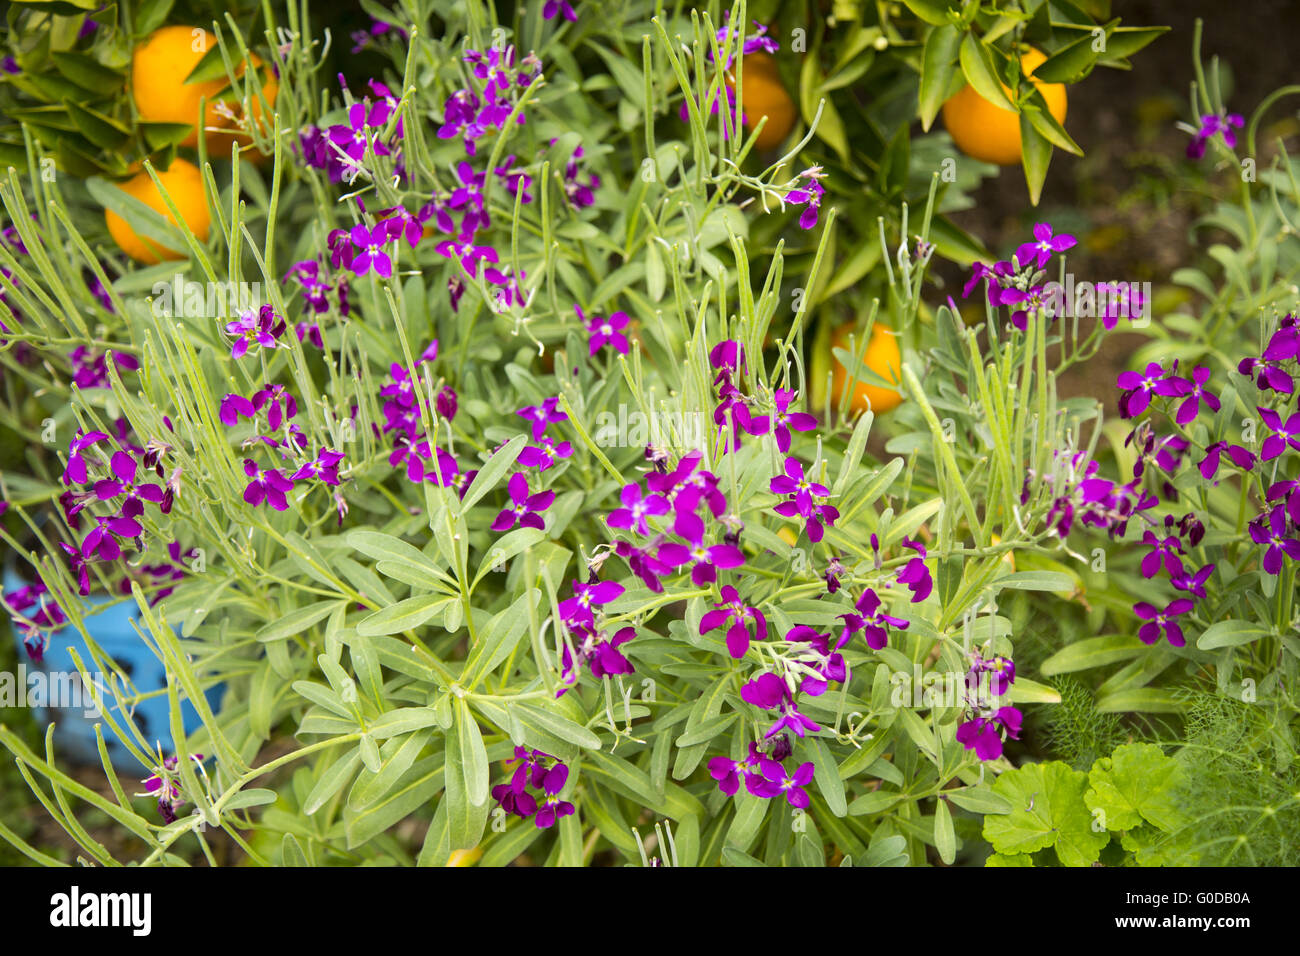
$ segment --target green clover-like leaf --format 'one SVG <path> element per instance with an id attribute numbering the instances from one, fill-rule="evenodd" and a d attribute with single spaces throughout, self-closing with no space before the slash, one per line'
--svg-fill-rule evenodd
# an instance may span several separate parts
<path id="1" fill-rule="evenodd" d="M 1097 860 L 1109 837 L 1105 831 L 1093 832 L 1092 818 L 1082 798 L 1088 786 L 1088 775 L 1074 770 L 1061 761 L 1053 762 L 1029 765 L 1002 774 L 993 786 L 993 791 L 1008 800 L 1013 807 L 1010 813 L 985 818 L 983 834 L 998 853 L 1004 855 L 1027 854 L 1053 846 L 1064 866 L 1085 866 Z"/>
<path id="2" fill-rule="evenodd" d="M 1111 756 L 1101 758 L 1094 763 L 1089 775 L 1090 786 L 1084 800 L 1091 811 L 1104 811 L 1105 826 L 1111 830 L 1126 830 L 1139 826 L 1144 820 L 1161 830 L 1169 831 L 1180 825 L 1183 817 L 1173 802 L 1173 794 L 1182 771 L 1178 763 L 1153 744 L 1137 743 L 1118 747 Z"/>

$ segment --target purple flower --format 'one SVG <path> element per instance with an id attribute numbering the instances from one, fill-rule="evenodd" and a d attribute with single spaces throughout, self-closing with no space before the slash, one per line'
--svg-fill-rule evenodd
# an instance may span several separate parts
<path id="1" fill-rule="evenodd" d="M 855 604 L 856 612 L 839 615 L 846 622 L 841 643 L 860 631 L 864 631 L 867 644 L 874 650 L 881 650 L 886 646 L 888 638 L 888 627 L 907 629 L 910 622 L 880 612 L 882 602 L 874 590 L 866 588 Z"/>
<path id="2" fill-rule="evenodd" d="M 539 446 L 526 446 L 520 453 L 518 462 L 525 467 L 536 467 L 541 471 L 545 471 L 555 464 L 556 460 L 570 457 L 572 453 L 572 447 L 570 442 L 564 441 L 557 445 L 549 436 L 542 436 Z"/>
<path id="3" fill-rule="evenodd" d="M 389 278 L 392 274 L 392 261 L 384 248 L 389 239 L 388 228 L 381 222 L 371 229 L 360 223 L 354 226 L 349 234 L 350 241 L 360 250 L 352 260 L 351 267 L 356 275 L 363 276 L 372 268 L 382 278 Z"/>
<path id="4" fill-rule="evenodd" d="M 84 538 L 81 545 L 81 554 L 85 560 L 97 559 L 107 561 L 115 561 L 121 554 L 121 548 L 117 538 L 137 538 L 143 534 L 143 527 L 130 515 L 117 515 L 108 517 L 97 517 L 95 526 Z"/>
<path id="5" fill-rule="evenodd" d="M 664 588 L 660 579 L 672 573 L 672 567 L 653 554 L 650 548 L 639 548 L 626 541 L 619 540 L 614 543 L 614 552 L 625 559 L 632 573 L 645 584 L 648 589 L 655 593 L 662 593 Z"/>
<path id="6" fill-rule="evenodd" d="M 706 547 L 703 543 L 705 527 L 703 520 L 692 512 L 679 512 L 674 525 L 675 533 L 686 540 L 689 544 L 666 543 L 659 550 L 659 559 L 674 567 L 691 564 L 691 580 L 698 588 L 713 583 L 717 580 L 716 568 L 730 569 L 740 567 L 744 564 L 744 556 L 738 547 L 725 543 Z"/>
<path id="7" fill-rule="evenodd" d="M 615 600 L 624 593 L 624 587 L 616 582 L 608 581 L 584 584 L 575 580 L 573 584 L 573 596 L 559 603 L 558 609 L 562 619 L 568 624 L 589 628 L 594 627 L 594 617 L 591 607 L 602 605 Z"/>
<path id="8" fill-rule="evenodd" d="M 135 480 L 138 469 L 138 463 L 132 455 L 119 450 L 111 458 L 111 469 L 116 479 L 103 479 L 95 483 L 94 492 L 99 501 L 110 501 L 120 496 L 125 496 L 121 505 L 120 513 L 132 517 L 137 517 L 143 512 L 142 500 L 158 503 L 163 499 L 163 490 L 161 486 L 150 483 L 136 487 Z"/>
<path id="9" fill-rule="evenodd" d="M 1186 598 L 1173 599 L 1162 612 L 1148 602 L 1138 602 L 1133 608 L 1135 615 L 1146 622 L 1138 631 L 1139 640 L 1148 645 L 1154 645 L 1163 633 L 1173 647 L 1181 647 L 1185 645 L 1185 639 L 1180 626 L 1171 619 L 1194 609 L 1194 602 Z"/>
<path id="10" fill-rule="evenodd" d="M 797 223 L 804 230 L 812 229 L 818 222 L 820 204 L 825 191 L 818 180 L 825 175 L 818 165 L 802 172 L 796 179 L 807 177 L 809 181 L 806 186 L 798 185 L 786 192 L 782 202 L 794 205 L 806 205 Z"/>
<path id="11" fill-rule="evenodd" d="M 979 760 L 995 760 L 1002 756 L 1003 749 L 1003 738 L 999 729 L 1005 729 L 1009 739 L 1018 739 L 1022 718 L 1021 712 L 1016 707 L 1004 706 L 989 715 L 976 717 L 961 724 L 956 731 L 956 739 L 968 750 L 974 749 Z"/>
<path id="12" fill-rule="evenodd" d="M 250 478 L 243 495 L 244 501 L 255 507 L 265 501 L 278 511 L 286 511 L 289 505 L 285 494 L 293 488 L 293 482 L 287 478 L 277 469 L 261 470 L 252 459 L 244 459 L 244 473 Z"/>
<path id="13" fill-rule="evenodd" d="M 88 480 L 87 465 L 83 456 L 84 452 L 100 442 L 108 440 L 109 436 L 101 431 L 92 431 L 87 433 L 79 428 L 69 446 L 69 455 L 67 464 L 61 476 L 61 480 L 65 486 L 85 484 Z"/>
<path id="14" fill-rule="evenodd" d="M 810 761 L 801 764 L 792 774 L 788 774 L 780 764 L 770 759 L 763 759 L 761 763 L 764 778 L 774 785 L 778 794 L 784 794 L 790 806 L 799 809 L 806 808 L 811 801 L 804 787 L 812 780 L 814 773 L 814 764 Z"/>
<path id="15" fill-rule="evenodd" d="M 618 352 L 624 355 L 628 354 L 630 347 L 628 340 L 622 331 L 628 324 L 629 318 L 625 312 L 618 311 L 605 318 L 594 315 L 588 320 L 579 306 L 574 307 L 580 321 L 584 322 L 589 335 L 589 355 L 594 356 L 603 346 L 610 345 Z"/>
<path id="16" fill-rule="evenodd" d="M 659 495 L 651 494 L 643 497 L 640 486 L 635 483 L 624 486 L 620 495 L 622 507 L 616 509 L 609 514 L 606 520 L 609 527 L 633 530 L 642 535 L 651 534 L 646 518 L 653 516 L 661 516 L 669 512 L 668 502 Z"/>
<path id="17" fill-rule="evenodd" d="M 259 412 L 268 407 L 268 424 L 272 431 L 279 431 L 285 420 L 295 417 L 298 411 L 296 401 L 283 386 L 268 384 L 252 396 L 252 405 Z"/>
<path id="18" fill-rule="evenodd" d="M 1188 143 L 1186 154 L 1189 159 L 1199 159 L 1203 157 L 1208 143 L 1217 134 L 1229 149 L 1235 149 L 1237 142 L 1235 130 L 1243 127 L 1244 121 L 1242 115 L 1233 113 L 1224 115 L 1208 114 L 1200 118 L 1200 125 L 1192 141 Z"/>
<path id="19" fill-rule="evenodd" d="M 277 316 L 270 305 L 264 305 L 255 313 L 250 310 L 242 313 L 238 320 L 228 323 L 225 327 L 225 332 L 235 337 L 231 353 L 232 358 L 238 359 L 245 355 L 254 344 L 266 349 L 274 349 L 279 347 L 278 338 L 286 329 L 285 321 Z"/>
<path id="20" fill-rule="evenodd" d="M 1294 413 L 1283 423 L 1277 411 L 1263 407 L 1257 407 L 1261 417 L 1273 434 L 1264 440 L 1260 452 L 1260 461 L 1270 461 L 1283 453 L 1288 445 L 1300 451 L 1300 412 Z"/>
<path id="21" fill-rule="evenodd" d="M 735 795 L 739 789 L 740 781 L 743 776 L 747 791 L 754 796 L 769 798 L 777 794 L 777 788 L 763 777 L 761 763 L 763 757 L 752 740 L 748 747 L 748 755 L 739 761 L 720 756 L 712 758 L 708 764 L 710 775 L 719 782 L 719 789 L 727 795 Z"/>
<path id="22" fill-rule="evenodd" d="M 751 639 L 748 624 L 753 621 L 755 628 L 755 639 L 761 641 L 767 638 L 767 622 L 763 614 L 756 608 L 745 605 L 740 599 L 736 587 L 726 584 L 721 590 L 722 601 L 714 605 L 715 609 L 704 614 L 699 625 L 701 635 L 729 624 L 726 636 L 727 649 L 733 658 L 742 658 L 748 650 Z"/>
<path id="23" fill-rule="evenodd" d="M 534 440 L 540 440 L 546 430 L 548 424 L 567 420 L 568 416 L 565 412 L 558 410 L 558 397 L 546 398 L 541 405 L 526 407 L 518 410 L 516 414 L 532 422 L 532 436 Z"/>
<path id="24" fill-rule="evenodd" d="M 771 479 L 769 488 L 773 494 L 789 495 L 790 499 L 775 505 L 773 511 L 786 517 L 800 516 L 805 519 L 810 539 L 818 543 L 824 535 L 823 522 L 830 527 L 838 517 L 838 511 L 831 506 L 817 503 L 814 499 L 829 496 L 830 489 L 809 479 L 805 474 L 801 463 L 795 457 L 787 457 L 785 461 L 785 474 Z"/>
<path id="25" fill-rule="evenodd" d="M 448 421 L 454 420 L 458 410 L 458 397 L 456 391 L 450 386 L 444 385 L 435 399 L 435 409 L 438 415 Z M 560 457 L 567 457 L 567 454 L 561 454 Z"/>
<path id="26" fill-rule="evenodd" d="M 1181 540 L 1174 534 L 1160 539 L 1151 530 L 1144 532 L 1143 543 L 1153 549 L 1145 555 L 1141 563 L 1141 571 L 1144 578 L 1150 579 L 1159 572 L 1162 561 L 1167 572 L 1172 576 L 1182 575 L 1185 569 L 1179 556 L 1182 552 Z"/>
<path id="27" fill-rule="evenodd" d="M 527 479 L 522 473 L 515 473 L 508 481 L 508 491 L 512 504 L 502 509 L 491 526 L 491 530 L 499 532 L 511 529 L 517 525 L 543 530 L 546 524 L 540 514 L 548 509 L 555 499 L 555 492 L 548 490 L 530 494 Z"/>
<path id="28" fill-rule="evenodd" d="M 1207 595 L 1204 585 L 1215 569 L 1215 564 L 1209 564 L 1202 568 L 1193 575 L 1189 575 L 1185 572 L 1172 577 L 1171 582 L 1176 589 L 1187 592 L 1197 598 L 1204 599 Z"/>
<path id="29" fill-rule="evenodd" d="M 1225 441 L 1220 441 L 1212 444 L 1206 448 L 1206 456 L 1199 464 L 1200 474 L 1207 480 L 1213 479 L 1217 472 L 1219 466 L 1221 454 L 1225 451 L 1236 466 L 1245 471 L 1252 470 L 1256 462 L 1255 454 L 1239 445 L 1231 445 Z"/>
<path id="30" fill-rule="evenodd" d="M 927 554 L 926 549 L 920 543 L 904 538 L 903 546 L 916 550 L 920 556 L 910 559 L 903 571 L 898 574 L 897 581 L 907 585 L 913 593 L 911 603 L 918 603 L 925 600 L 932 591 L 932 581 L 928 567 L 925 562 Z"/>
<path id="31" fill-rule="evenodd" d="M 1143 373 L 1132 371 L 1125 371 L 1120 373 L 1117 379 L 1117 387 L 1125 390 L 1119 401 L 1121 417 L 1132 418 L 1144 411 L 1149 406 L 1152 395 L 1179 397 L 1187 394 L 1191 389 L 1191 385 L 1185 380 L 1167 373 L 1163 367 L 1157 363 L 1151 362 Z"/>
<path id="32" fill-rule="evenodd" d="M 542 783 L 543 797 L 538 807 L 535 823 L 537 827 L 542 829 L 549 828 L 561 817 L 573 814 L 575 809 L 572 803 L 560 799 L 559 795 L 567 782 L 568 768 L 565 764 L 558 762 L 546 773 Z"/>
<path id="33" fill-rule="evenodd" d="M 1071 235 L 1065 234 L 1054 236 L 1052 226 L 1048 223 L 1039 223 L 1034 228 L 1033 233 L 1036 241 L 1023 244 L 1017 249 L 1016 260 L 1022 267 L 1026 266 L 1032 261 L 1036 261 L 1037 268 L 1041 269 L 1045 267 L 1054 252 L 1063 252 L 1073 247 L 1078 241 Z"/>
<path id="34" fill-rule="evenodd" d="M 339 463 L 343 461 L 345 457 L 344 453 L 326 449 L 322 449 L 314 460 L 305 463 L 289 478 L 293 481 L 316 478 L 331 486 L 338 486 L 340 482 L 338 470 Z"/>
<path id="35" fill-rule="evenodd" d="M 1293 560 L 1300 560 L 1300 541 L 1293 537 L 1287 537 L 1287 518 L 1285 508 L 1281 505 L 1277 505 L 1266 514 L 1262 514 L 1249 523 L 1249 532 L 1252 540 L 1256 543 L 1268 546 L 1263 559 L 1262 565 L 1265 572 L 1275 576 L 1281 571 L 1283 555 Z"/>
<path id="36" fill-rule="evenodd" d="M 795 390 L 777 389 L 774 394 L 775 411 L 773 431 L 778 447 L 782 454 L 788 453 L 791 445 L 791 429 L 798 431 L 807 431 L 816 427 L 818 421 L 813 415 L 802 412 L 790 412 L 789 407 L 798 394 Z"/>
<path id="37" fill-rule="evenodd" d="M 577 20 L 577 16 L 572 6 L 565 0 L 547 0 L 543 7 L 543 20 L 552 20 L 559 12 L 567 21 L 574 22 Z"/>
<path id="38" fill-rule="evenodd" d="M 1209 367 L 1199 366 L 1194 369 L 1191 392 L 1178 408 L 1175 421 L 1180 425 L 1187 425 L 1196 418 L 1200 410 L 1200 402 L 1204 401 L 1212 411 L 1217 412 L 1221 407 L 1219 399 L 1214 395 L 1205 390 L 1204 386 L 1208 382 L 1211 373 Z"/>

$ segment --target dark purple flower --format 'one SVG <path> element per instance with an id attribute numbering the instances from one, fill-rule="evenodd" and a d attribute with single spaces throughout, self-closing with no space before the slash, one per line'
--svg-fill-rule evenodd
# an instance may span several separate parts
<path id="1" fill-rule="evenodd" d="M 1076 245 L 1077 241 L 1072 235 L 1064 234 L 1054 236 L 1052 226 L 1048 223 L 1038 223 L 1033 230 L 1035 241 L 1023 244 L 1016 250 L 1016 259 L 1022 268 L 1034 261 L 1038 269 L 1042 269 L 1047 265 L 1053 253 L 1066 251 Z"/>
<path id="2" fill-rule="evenodd" d="M 592 607 L 602 605 L 615 600 L 624 593 L 624 587 L 616 582 L 606 581 L 586 584 L 573 580 L 573 596 L 559 603 L 558 609 L 562 619 L 568 624 L 589 628 L 594 627 L 594 617 Z"/>
<path id="3" fill-rule="evenodd" d="M 278 338 L 287 329 L 284 320 L 277 316 L 270 305 L 262 305 L 256 313 L 250 310 L 242 313 L 238 320 L 228 323 L 225 327 L 225 332 L 235 338 L 231 353 L 232 358 L 238 359 L 245 355 L 254 344 L 266 349 L 274 349 L 279 347 Z"/>
<path id="4" fill-rule="evenodd" d="M 666 515 L 670 509 L 667 500 L 656 494 L 643 496 L 639 484 L 634 483 L 624 486 L 620 495 L 622 506 L 612 511 L 605 520 L 610 527 L 632 530 L 642 535 L 650 534 L 647 517 Z"/>
<path id="5" fill-rule="evenodd" d="M 794 390 L 778 389 L 774 392 L 775 410 L 773 431 L 778 447 L 782 454 L 788 453 L 791 445 L 791 429 L 798 431 L 807 431 L 816 427 L 818 421 L 813 415 L 803 412 L 790 412 L 789 407 L 798 394 Z"/>
<path id="6" fill-rule="evenodd" d="M 1125 390 L 1120 399 L 1120 415 L 1125 418 L 1132 418 L 1144 411 L 1149 406 L 1152 395 L 1179 397 L 1187 394 L 1191 389 L 1191 385 L 1185 380 L 1169 374 L 1159 363 L 1151 362 L 1143 373 L 1132 371 L 1125 371 L 1120 373 L 1117 379 L 1117 387 Z"/>
<path id="7" fill-rule="evenodd" d="M 588 320 L 579 306 L 574 307 L 580 321 L 584 323 L 589 335 L 589 355 L 594 356 L 603 346 L 610 345 L 619 353 L 624 355 L 628 354 L 630 347 L 628 340 L 622 331 L 628 324 L 629 318 L 625 312 L 619 311 L 604 318 L 594 315 Z"/>
<path id="8" fill-rule="evenodd" d="M 1001 757 L 1003 749 L 1003 738 L 999 729 L 1005 729 L 1009 739 L 1018 739 L 1023 714 L 1016 708 L 1011 706 L 1003 706 L 990 715 L 976 717 L 961 724 L 956 731 L 956 739 L 968 750 L 974 749 L 979 760 L 991 761 Z"/>
<path id="9" fill-rule="evenodd" d="M 1257 407 L 1261 417 L 1273 434 L 1265 439 L 1260 449 L 1260 461 L 1270 461 L 1283 453 L 1288 445 L 1300 451 L 1300 412 L 1293 413 L 1284 423 L 1277 411 L 1263 407 Z"/>
<path id="10" fill-rule="evenodd" d="M 1180 626 L 1172 618 L 1193 610 L 1194 602 L 1186 598 L 1178 598 L 1169 603 L 1163 612 L 1148 602 L 1139 602 L 1132 607 L 1137 617 L 1147 622 L 1138 631 L 1139 640 L 1148 645 L 1154 645 L 1163 634 L 1172 646 L 1181 647 L 1185 645 L 1185 639 Z"/>
<path id="11" fill-rule="evenodd" d="M 1255 543 L 1267 546 L 1262 564 L 1265 573 L 1276 576 L 1281 571 L 1283 555 L 1293 560 L 1300 560 L 1300 539 L 1287 536 L 1288 527 L 1286 511 L 1282 505 L 1277 505 L 1266 514 L 1262 514 L 1248 524 L 1250 537 Z"/>
<path id="12" fill-rule="evenodd" d="M 289 478 L 293 481 L 315 478 L 331 486 L 338 486 L 340 483 L 338 467 L 345 457 L 344 453 L 326 449 L 322 449 L 314 460 L 305 463 Z"/>
<path id="13" fill-rule="evenodd" d="M 491 526 L 491 530 L 499 532 L 511 529 L 517 525 L 543 530 L 546 525 L 540 513 L 548 509 L 555 499 L 555 492 L 548 490 L 530 494 L 527 479 L 523 474 L 517 472 L 508 481 L 508 491 L 512 504 L 502 509 Z"/>
<path id="14" fill-rule="evenodd" d="M 109 436 L 101 431 L 92 431 L 87 433 L 79 428 L 69 446 L 69 455 L 67 464 L 61 476 L 61 480 L 65 486 L 82 485 L 88 481 L 87 465 L 82 453 L 100 442 L 108 440 Z"/>
<path id="15" fill-rule="evenodd" d="M 719 782 L 719 789 L 728 795 L 735 795 L 738 791 L 742 776 L 748 792 L 756 797 L 769 798 L 777 794 L 776 787 L 764 778 L 762 774 L 761 762 L 763 757 L 752 740 L 748 746 L 748 755 L 739 761 L 721 756 L 712 758 L 708 764 L 710 775 Z"/>
<path id="16" fill-rule="evenodd" d="M 371 229 L 360 223 L 354 226 L 350 232 L 349 237 L 354 246 L 359 250 L 352 261 L 351 268 L 356 275 L 363 276 L 372 268 L 382 278 L 389 278 L 392 274 L 392 261 L 385 249 L 385 245 L 390 241 L 388 230 L 382 222 Z"/>
<path id="17" fill-rule="evenodd" d="M 567 420 L 567 414 L 558 409 L 558 397 L 546 398 L 541 405 L 526 407 L 518 410 L 516 414 L 532 422 L 532 436 L 534 440 L 540 440 L 546 430 L 548 424 Z"/>
<path id="18" fill-rule="evenodd" d="M 699 627 L 701 635 L 729 624 L 725 641 L 732 658 L 742 658 L 748 650 L 751 639 L 748 625 L 751 621 L 755 626 L 755 640 L 764 641 L 767 635 L 767 624 L 765 616 L 756 608 L 745 605 L 740 599 L 736 587 L 726 584 L 721 590 L 722 601 L 714 605 L 715 609 L 704 614 Z"/>
<path id="19" fill-rule="evenodd" d="M 856 612 L 839 615 L 845 622 L 842 643 L 859 631 L 863 631 L 868 646 L 875 650 L 881 650 L 886 646 L 888 638 L 888 628 L 908 629 L 910 622 L 881 612 L 882 601 L 873 589 L 866 588 L 855 604 Z"/>
<path id="20" fill-rule="evenodd" d="M 784 794 L 790 806 L 800 809 L 806 808 L 811 801 L 804 787 L 812 780 L 814 773 L 814 764 L 810 761 L 803 763 L 792 774 L 787 774 L 781 764 L 769 759 L 764 759 L 761 764 L 764 777 L 775 786 L 778 794 Z"/>
<path id="21" fill-rule="evenodd" d="M 1144 531 L 1143 543 L 1153 549 L 1144 556 L 1141 565 L 1142 576 L 1149 579 L 1158 573 L 1163 562 L 1166 571 L 1172 576 L 1182 575 L 1185 570 L 1181 559 L 1182 547 L 1180 539 L 1175 534 L 1160 539 L 1151 530 Z"/>
<path id="22" fill-rule="evenodd" d="M 716 568 L 730 569 L 740 567 L 744 564 L 744 556 L 738 547 L 725 543 L 706 547 L 703 542 L 705 527 L 703 520 L 692 511 L 678 512 L 674 527 L 675 533 L 686 540 L 688 544 L 668 543 L 660 547 L 658 555 L 662 561 L 674 567 L 691 564 L 691 580 L 698 588 L 713 583 L 717 580 Z"/>
<path id="23" fill-rule="evenodd" d="M 244 459 L 244 472 L 250 479 L 242 497 L 249 504 L 255 507 L 265 501 L 278 511 L 286 511 L 289 505 L 285 494 L 293 488 L 293 482 L 287 478 L 277 469 L 261 470 L 252 459 Z"/>

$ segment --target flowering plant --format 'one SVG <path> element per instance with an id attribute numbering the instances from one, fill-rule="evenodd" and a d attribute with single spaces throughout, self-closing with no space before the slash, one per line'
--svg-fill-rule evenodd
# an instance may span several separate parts
<path id="1" fill-rule="evenodd" d="M 955 298 L 931 311 L 921 293 L 938 242 L 941 173 L 927 176 L 921 205 L 878 223 L 884 290 L 832 354 L 846 372 L 834 400 L 804 347 L 814 313 L 787 297 L 858 269 L 834 257 L 837 214 L 820 165 L 801 158 L 814 129 L 769 161 L 756 148 L 762 129 L 722 104 L 745 103 L 743 59 L 778 42 L 744 8 L 655 16 L 602 39 L 589 14 L 566 2 L 522 6 L 505 22 L 490 5 L 414 2 L 376 22 L 355 47 L 389 57 L 383 75 L 322 82 L 320 49 L 297 8 L 264 28 L 278 91 L 273 122 L 253 121 L 267 97 L 224 58 L 237 93 L 230 158 L 203 164 L 204 201 L 216 228 L 200 236 L 161 177 L 166 150 L 142 158 L 170 218 L 105 181 L 42 177 L 45 145 L 27 140 L 28 176 L 4 182 L 3 362 L 13 406 L 36 405 L 21 427 L 53 448 L 5 482 L 6 542 L 31 570 L 4 601 L 33 662 L 51 653 L 68 625 L 87 641 L 75 667 L 101 693 L 102 724 L 140 766 L 144 801 L 132 804 L 104 750 L 108 796 L 78 782 L 7 727 L 0 741 L 88 859 L 115 859 L 82 829 L 64 794 L 97 808 L 136 838 L 131 858 L 150 865 L 211 852 L 215 830 L 252 863 L 509 863 L 950 864 L 981 846 L 999 861 L 1095 862 L 1114 831 L 1134 862 L 1182 822 L 1120 807 L 1112 794 L 1167 754 L 1118 749 L 1093 771 L 1012 761 L 1034 713 L 1063 700 L 1045 678 L 1080 667 L 1022 667 L 1014 607 L 1086 601 L 1076 541 L 1093 535 L 1133 558 L 1144 582 L 1159 577 L 1169 599 L 1116 602 L 1123 578 L 1098 589 L 1129 621 L 1123 641 L 1087 646 L 1112 662 L 1150 652 L 1102 698 L 1113 708 L 1157 712 L 1147 683 L 1185 649 L 1289 648 L 1297 494 L 1291 472 L 1300 424 L 1285 406 L 1296 357 L 1296 322 L 1280 319 L 1229 387 L 1190 358 L 1120 375 L 1120 415 L 1137 429 L 1113 450 L 1132 473 L 1106 478 L 1097 457 L 1104 405 L 1057 396 L 1057 375 L 1090 357 L 1114 325 L 1141 317 L 1141 293 L 1113 299 L 1090 332 L 1055 312 L 1046 279 L 1076 240 L 1043 222 L 1009 260 L 974 265 L 965 293 L 985 314 L 967 325 Z M 144 689 L 93 640 L 81 598 L 106 594 L 135 603 L 141 641 L 166 665 L 166 687 Z M 1173 505 L 1192 468 L 1205 482 L 1241 479 L 1251 543 L 1211 538 L 1210 484 L 1193 511 Z M 1034 773 L 1073 793 L 1069 837 L 1010 841 Z M 182 258 L 140 269 L 106 246 L 96 213 L 104 209 Z M 1228 428 L 1228 409 L 1250 386 L 1262 426 L 1258 449 Z M 172 753 L 137 722 L 135 706 L 160 694 L 168 700 Z M 882 335 L 902 343 L 896 368 L 870 369 L 856 345 Z M 851 410 L 859 380 L 900 402 L 892 418 Z M 776 229 L 812 246 L 792 281 L 783 247 L 758 238 Z M 1112 808 L 1114 826 L 1079 840 L 1077 814 L 1093 803 Z M 1244 600 L 1269 612 L 1243 626 L 1230 612 Z M 1232 563 L 1240 589 L 1207 597 Z M 3 828 L 0 835 L 38 862 L 46 855 Z M 219 49 L 249 52 L 238 30 Z"/>

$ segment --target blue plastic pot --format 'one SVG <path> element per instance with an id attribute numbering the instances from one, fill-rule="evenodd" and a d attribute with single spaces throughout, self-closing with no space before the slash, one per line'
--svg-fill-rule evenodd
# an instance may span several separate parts
<path id="1" fill-rule="evenodd" d="M 129 676 L 135 689 L 142 694 L 167 688 L 164 665 L 141 639 L 131 623 L 139 619 L 139 609 L 131 599 L 112 604 L 107 597 L 93 595 L 83 599 L 88 606 L 103 605 L 104 610 L 85 616 L 83 626 L 103 651 Z M 56 753 L 70 761 L 97 766 L 101 763 L 94 728 L 95 723 L 101 723 L 109 758 L 116 768 L 129 772 L 140 770 L 139 764 L 103 718 L 86 715 L 84 707 L 68 707 L 32 707 L 37 721 L 43 724 L 55 722 Z M 69 626 L 53 633 L 41 663 L 30 660 L 18 629 L 14 628 L 19 657 L 28 675 L 36 672 L 77 675 L 70 649 L 75 648 L 86 668 L 94 668 L 94 659 L 76 627 Z M 149 744 L 159 743 L 167 755 L 175 750 L 170 728 L 169 705 L 166 693 L 137 702 L 130 717 L 117 712 L 113 695 L 104 684 L 105 707 L 112 708 L 113 719 L 120 724 L 131 718 Z M 192 703 L 182 700 L 183 727 L 187 735 L 197 730 L 202 723 Z M 224 689 L 223 683 L 208 690 L 205 695 L 211 709 L 218 710 Z M 24 587 L 24 582 L 13 572 L 5 571 L 5 592 Z M 82 699 L 89 705 L 91 697 L 83 690 Z"/>

